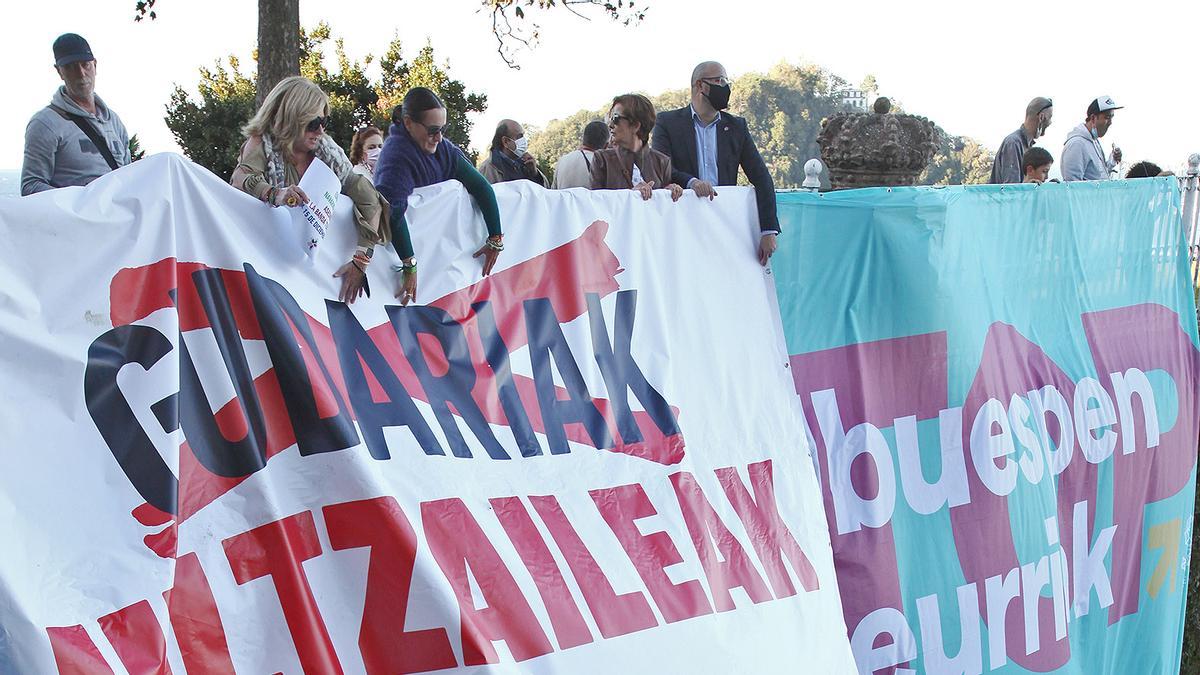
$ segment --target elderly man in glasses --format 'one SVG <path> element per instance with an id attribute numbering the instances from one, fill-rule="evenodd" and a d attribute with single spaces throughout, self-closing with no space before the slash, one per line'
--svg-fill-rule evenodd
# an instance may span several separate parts
<path id="1" fill-rule="evenodd" d="M 992 184 L 1022 183 L 1024 179 L 1023 164 L 1024 155 L 1034 144 L 1038 138 L 1044 135 L 1052 120 L 1053 106 L 1051 99 L 1043 97 L 1036 97 L 1030 101 L 1025 110 L 1025 116 L 1023 124 L 1003 140 L 994 160 L 990 180 Z"/>
<path id="2" fill-rule="evenodd" d="M 27 195 L 61 187 L 86 185 L 96 178 L 131 162 L 128 134 L 120 118 L 95 93 L 96 60 L 87 41 L 77 34 L 69 33 L 57 38 L 53 44 L 54 67 L 63 84 L 54 94 L 50 104 L 35 114 L 27 125 L 22 172 L 21 195 Z"/>
<path id="3" fill-rule="evenodd" d="M 697 197 L 713 199 L 718 195 L 713 186 L 736 186 L 739 166 L 755 188 L 761 236 L 757 250 L 758 261 L 765 266 L 776 249 L 776 236 L 780 231 L 776 209 L 775 190 L 772 178 L 749 132 L 746 119 L 727 113 L 731 92 L 731 84 L 725 69 L 720 63 L 709 61 L 696 65 L 691 76 L 691 102 L 689 106 L 659 114 L 652 135 L 652 148 L 672 158 L 673 169 L 672 182 L 694 191 Z"/>

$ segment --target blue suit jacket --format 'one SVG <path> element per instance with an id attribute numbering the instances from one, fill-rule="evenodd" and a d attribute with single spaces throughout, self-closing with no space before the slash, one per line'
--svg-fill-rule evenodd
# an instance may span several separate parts
<path id="1" fill-rule="evenodd" d="M 755 188 L 761 230 L 779 231 L 774 184 L 769 172 L 750 135 L 745 119 L 722 111 L 717 128 L 717 152 L 718 186 L 736 186 L 739 165 Z M 684 187 L 699 173 L 695 133 L 690 106 L 659 113 L 652 134 L 651 144 L 653 148 L 671 157 L 673 166 L 672 181 Z"/>

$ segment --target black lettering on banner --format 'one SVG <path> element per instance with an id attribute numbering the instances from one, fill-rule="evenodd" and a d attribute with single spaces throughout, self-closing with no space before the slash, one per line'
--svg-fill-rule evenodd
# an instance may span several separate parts
<path id="1" fill-rule="evenodd" d="M 360 441 L 347 406 L 318 348 L 306 316 L 296 301 L 280 284 L 257 273 L 250 264 L 244 266 L 249 291 L 290 419 L 301 456 L 340 450 L 357 446 Z M 297 333 L 318 366 L 327 392 L 337 404 L 337 414 L 322 419 L 317 411 L 316 392 L 297 337 Z"/>
<path id="2" fill-rule="evenodd" d="M 266 462 L 267 439 L 264 415 L 233 315 L 226 288 L 219 269 L 203 269 L 192 273 L 192 280 L 202 307 L 208 319 L 226 370 L 232 381 L 235 396 L 232 402 L 238 406 L 246 422 L 247 433 L 240 439 L 232 440 L 226 438 L 219 428 L 182 334 L 179 338 L 180 350 L 180 422 L 190 447 L 200 463 L 212 473 L 225 477 L 245 477 L 263 468 Z"/>
<path id="3" fill-rule="evenodd" d="M 125 365 L 136 363 L 147 371 L 173 350 L 169 339 L 155 328 L 138 325 L 126 325 L 113 328 L 96 339 L 90 346 L 84 378 L 85 404 L 96 427 L 131 484 L 148 503 L 163 512 L 173 514 L 177 512 L 178 481 L 145 432 L 117 384 L 117 374 Z M 169 433 L 175 430 L 164 425 L 164 430 Z M 173 395 L 164 401 L 175 399 Z"/>
<path id="4" fill-rule="evenodd" d="M 595 405 L 561 328 L 551 302 L 546 298 L 535 298 L 524 301 L 523 306 L 529 340 L 529 349 L 538 401 L 551 454 L 564 454 L 570 452 L 564 426 L 570 423 L 581 423 L 597 449 L 613 448 L 613 440 L 603 416 Z M 568 393 L 568 398 L 562 401 L 558 398 L 551 368 L 552 357 Z"/>
<path id="5" fill-rule="evenodd" d="M 407 426 L 427 455 L 445 455 L 444 451 L 407 391 L 378 348 L 348 307 L 343 303 L 326 299 L 327 312 L 350 402 L 356 414 L 360 431 L 372 457 L 379 460 L 391 458 L 383 433 L 383 426 Z M 373 400 L 367 381 L 364 366 L 368 369 L 390 399 L 386 402 L 377 403 Z"/>
<path id="6" fill-rule="evenodd" d="M 661 432 L 668 436 L 679 433 L 677 421 L 667 401 L 648 382 L 631 354 L 632 333 L 636 309 L 637 290 L 618 291 L 616 300 L 614 348 L 609 343 L 607 328 L 598 295 L 592 292 L 586 295 L 595 358 L 604 380 L 622 440 L 626 443 L 642 442 L 642 436 L 629 406 L 628 391 L 632 391 Z"/>
<path id="7" fill-rule="evenodd" d="M 407 358 L 418 378 L 455 457 L 470 458 L 472 454 L 448 405 L 452 404 L 492 459 L 511 459 L 509 455 L 499 443 L 471 393 L 477 379 L 464 331 L 461 325 L 442 309 L 428 306 L 402 307 L 392 305 L 385 307 Z M 441 376 L 434 375 L 419 339 L 421 333 L 436 338 L 447 363 L 447 372 Z"/>
<path id="8" fill-rule="evenodd" d="M 541 456 L 543 452 L 531 427 L 528 416 L 518 391 L 513 382 L 508 349 L 499 332 L 490 302 L 484 301 L 472 305 L 486 358 L 495 376 L 497 394 L 510 427 L 523 457 Z"/>

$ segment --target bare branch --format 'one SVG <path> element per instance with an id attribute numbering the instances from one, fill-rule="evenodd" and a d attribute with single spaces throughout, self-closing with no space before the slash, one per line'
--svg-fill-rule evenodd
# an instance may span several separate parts
<path id="1" fill-rule="evenodd" d="M 534 48 L 538 42 L 540 27 L 525 15 L 530 11 L 545 11 L 558 7 L 585 21 L 592 20 L 578 8 L 599 8 L 613 21 L 629 26 L 639 23 L 645 18 L 645 7 L 635 7 L 635 3 L 629 0 L 480 0 L 483 7 L 491 10 L 493 34 L 497 41 L 497 52 L 510 68 L 519 69 L 515 54 L 522 48 Z M 507 13 L 511 7 L 518 25 L 514 24 Z M 524 27 L 520 22 L 529 22 Z"/>

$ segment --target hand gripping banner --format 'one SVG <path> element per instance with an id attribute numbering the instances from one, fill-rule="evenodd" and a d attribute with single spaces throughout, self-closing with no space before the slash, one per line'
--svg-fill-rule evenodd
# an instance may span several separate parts
<path id="1" fill-rule="evenodd" d="M 1179 666 L 1193 511 L 1198 430 L 1197 327 L 1176 179 L 1165 178 L 1099 183 L 859 190 L 841 193 L 781 195 L 782 247 L 775 260 L 776 280 L 794 380 L 817 460 L 846 623 L 860 673 L 1175 673 Z"/>
<path id="2" fill-rule="evenodd" d="M 486 230 L 470 197 L 454 182 L 418 191 L 408 213 L 420 262 L 418 305 L 398 306 L 390 248 L 368 268 L 373 296 L 343 305 L 332 273 L 348 259 L 354 243 L 346 202 L 312 261 L 296 246 L 285 209 L 270 209 L 177 156 L 159 154 L 90 184 L 0 204 L 0 458 L 0 673 L 134 673 L 412 673 L 450 670 L 508 673 L 732 673 L 853 672 L 820 494 L 780 338 L 772 284 L 752 256 L 757 239 L 752 191 L 729 189 L 714 201 L 658 195 L 648 203 L 630 191 L 547 191 L 526 183 L 497 186 L 507 245 L 492 276 L 481 278 L 477 251 Z"/>

